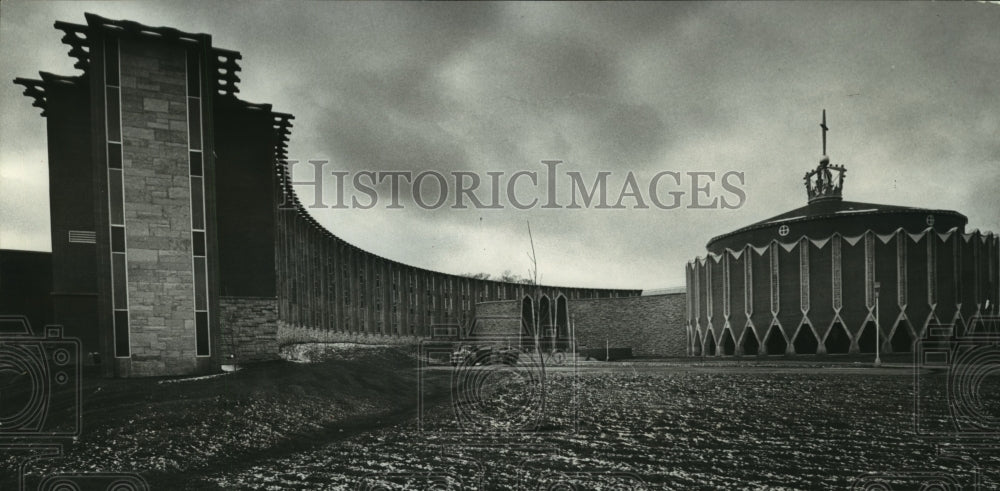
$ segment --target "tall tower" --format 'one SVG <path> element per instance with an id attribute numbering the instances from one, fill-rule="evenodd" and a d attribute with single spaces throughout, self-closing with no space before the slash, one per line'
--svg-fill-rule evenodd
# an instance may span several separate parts
<path id="1" fill-rule="evenodd" d="M 106 374 L 117 376 L 176 375 L 212 371 L 234 351 L 220 329 L 226 300 L 219 297 L 227 285 L 221 270 L 261 272 L 257 274 L 238 273 L 227 284 L 244 282 L 260 285 L 249 296 L 274 301 L 275 126 L 270 107 L 247 104 L 235 98 L 239 53 L 212 48 L 210 36 L 86 15 L 87 25 L 55 23 L 83 75 L 68 77 L 42 73 L 40 80 L 16 79 L 47 116 L 53 261 L 53 320 L 66 326 L 67 335 L 80 337 L 93 362 L 103 364 Z M 261 229 L 252 235 L 245 228 L 230 224 L 220 235 L 219 209 L 237 210 L 245 206 L 256 215 L 230 218 L 231 222 L 247 219 Z M 228 122 L 227 137 L 216 147 L 216 105 L 224 106 L 219 115 Z M 237 149 L 249 146 L 255 153 L 241 156 L 235 149 L 226 165 L 217 161 L 217 148 Z M 220 258 L 220 243 L 229 244 L 228 263 Z M 274 320 L 262 313 L 262 323 Z M 250 253 L 235 252 L 245 246 Z"/>

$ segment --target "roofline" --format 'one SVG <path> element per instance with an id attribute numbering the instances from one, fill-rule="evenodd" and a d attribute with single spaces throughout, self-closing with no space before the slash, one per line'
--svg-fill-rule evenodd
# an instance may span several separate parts
<path id="1" fill-rule="evenodd" d="M 0 248 L 0 254 L 5 253 L 29 253 L 51 255 L 53 251 L 44 251 L 36 250 L 20 249 L 4 248 Z"/>
<path id="2" fill-rule="evenodd" d="M 718 254 L 709 250 L 704 256 L 698 256 L 686 262 L 684 267 L 689 268 L 700 262 L 705 263 L 712 257 L 718 262 L 724 254 L 736 255 L 741 254 L 743 250 L 756 249 L 766 249 L 776 244 L 789 250 L 786 246 L 793 248 L 797 247 L 802 240 L 827 242 L 834 237 L 847 238 L 839 232 L 834 232 L 829 235 L 820 239 L 813 238 L 803 234 L 793 241 L 789 242 L 783 242 L 773 238 L 760 247 L 747 244 L 738 249 L 726 248 Z M 928 233 L 935 233 L 942 237 L 947 237 L 955 234 L 967 241 L 972 237 L 977 236 L 991 240 L 1000 239 L 1000 234 L 987 230 L 982 230 L 975 228 L 970 232 L 958 232 L 958 227 L 953 227 L 944 232 L 937 231 L 933 227 L 929 226 L 917 234 L 905 231 L 901 226 L 887 234 L 874 234 L 879 237 L 898 234 L 902 232 L 911 236 L 916 235 L 922 236 Z M 869 229 L 856 237 L 860 239 L 861 235 L 875 233 Z"/>
<path id="3" fill-rule="evenodd" d="M 55 83 L 71 84 L 83 81 L 90 68 L 90 53 L 82 48 L 89 43 L 88 35 L 96 30 L 112 31 L 120 35 L 124 34 L 185 43 L 191 45 L 199 45 L 209 50 L 206 71 L 214 82 L 214 99 L 221 101 L 233 101 L 248 109 L 271 112 L 276 141 L 273 158 L 279 180 L 278 185 L 284 193 L 285 203 L 292 203 L 289 207 L 278 206 L 278 212 L 295 213 L 301 215 L 307 224 L 340 241 L 346 246 L 378 259 L 423 272 L 495 284 L 520 285 L 529 288 L 536 285 L 488 279 L 475 279 L 452 273 L 430 270 L 385 257 L 352 244 L 335 234 L 317 221 L 299 200 L 293 186 L 287 164 L 288 143 L 290 139 L 293 115 L 274 111 L 271 104 L 243 101 L 236 95 L 239 91 L 237 84 L 240 80 L 236 73 L 243 70 L 237 61 L 243 58 L 240 52 L 213 46 L 211 34 L 187 32 L 171 27 L 145 25 L 135 21 L 109 19 L 93 13 L 85 12 L 86 25 L 56 20 L 53 27 L 64 32 L 62 42 L 71 46 L 70 56 L 78 59 L 74 67 L 83 71 L 84 75 L 72 76 L 62 76 L 40 71 L 40 80 L 16 77 L 14 83 L 25 87 L 24 94 L 34 99 L 33 106 L 41 108 L 44 117 L 46 107 L 45 88 Z M 603 288 L 542 284 L 537 287 L 559 290 L 586 290 L 622 294 L 627 297 L 640 296 L 643 289 Z"/>
<path id="4" fill-rule="evenodd" d="M 868 212 L 861 212 L 845 215 L 833 213 L 805 216 L 797 218 L 783 220 L 781 223 L 786 224 L 798 223 L 833 217 L 856 216 L 863 216 L 908 213 L 926 213 L 956 215 L 962 218 L 967 225 L 968 217 L 961 213 L 952 210 L 936 209 L 914 208 L 879 210 Z M 706 248 L 710 248 L 714 243 L 720 240 L 749 231 L 772 227 L 776 224 L 771 222 L 769 220 L 755 223 L 733 231 L 713 237 L 706 243 Z M 881 206 L 874 203 L 873 206 Z"/>
<path id="5" fill-rule="evenodd" d="M 199 43 L 211 43 L 211 35 L 204 33 L 195 33 L 183 31 L 175 28 L 163 26 L 150 26 L 135 21 L 111 19 L 86 11 L 84 15 L 89 27 L 101 27 L 113 29 L 132 34 L 137 34 L 151 37 Z M 73 24 L 67 22 L 57 21 L 55 27 L 62 29 L 66 27 L 79 27 L 79 25 Z"/>

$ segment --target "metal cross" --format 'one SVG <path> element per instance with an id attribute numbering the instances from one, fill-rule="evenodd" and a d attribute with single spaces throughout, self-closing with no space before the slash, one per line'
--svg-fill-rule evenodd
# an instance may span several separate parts
<path id="1" fill-rule="evenodd" d="M 823 131 L 823 150 L 822 155 L 826 155 L 826 134 L 828 130 L 826 123 L 825 108 L 822 114 L 822 120 L 821 127 Z"/>

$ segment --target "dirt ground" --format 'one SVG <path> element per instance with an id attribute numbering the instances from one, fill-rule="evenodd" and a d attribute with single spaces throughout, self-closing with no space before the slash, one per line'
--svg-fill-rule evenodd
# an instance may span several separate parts
<path id="1" fill-rule="evenodd" d="M 70 473 L 136 473 L 153 489 L 428 489 L 548 489 L 561 484 L 576 489 L 839 489 L 881 481 L 906 489 L 933 481 L 966 484 L 980 478 L 985 490 L 1000 482 L 1000 444 L 993 434 L 956 433 L 946 401 L 951 400 L 949 370 L 914 370 L 906 358 L 889 359 L 877 370 L 865 359 L 641 360 L 539 366 L 526 362 L 511 366 L 429 366 L 408 348 L 344 349 L 334 356 L 309 356 L 313 363 L 273 362 L 229 375 L 191 380 L 84 380 L 81 436 L 67 443 L 61 457 L 34 460 L 25 467 L 29 490 L 47 476 Z M 975 407 L 1000 409 L 1000 382 L 995 375 L 979 379 Z M 13 487 L 16 457 L 11 450 L 3 461 L 1 490 Z M 1000 413 L 976 414 L 990 430 Z"/>

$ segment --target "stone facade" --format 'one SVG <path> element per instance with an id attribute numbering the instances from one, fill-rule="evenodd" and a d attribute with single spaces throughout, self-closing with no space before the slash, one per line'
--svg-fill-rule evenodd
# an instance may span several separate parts
<path id="1" fill-rule="evenodd" d="M 174 374 L 189 373 L 196 371 L 195 308 L 191 232 L 191 197 L 188 156 L 185 51 L 178 45 L 150 39 L 137 38 L 120 44 L 122 141 L 125 222 L 131 356 L 129 371 L 134 375 Z"/>
<path id="2" fill-rule="evenodd" d="M 607 299 L 570 300 L 569 313 L 575 327 L 577 346 L 579 350 L 604 348 L 606 340 L 609 348 L 631 348 L 634 356 L 684 356 L 686 352 L 686 334 L 685 329 L 686 297 L 684 293 L 673 294 Z"/>
<path id="3" fill-rule="evenodd" d="M 220 314 L 222 345 L 221 350 L 221 357 L 224 363 L 244 363 L 278 359 L 278 311 L 277 298 L 221 296 L 220 301 Z"/>
<path id="4" fill-rule="evenodd" d="M 41 79 L 16 79 L 48 119 L 51 184 L 54 290 L 53 315 L 84 340 L 85 351 L 100 353 L 107 376 L 180 375 L 213 371 L 230 356 L 249 361 L 277 351 L 274 319 L 319 336 L 353 339 L 420 339 L 469 332 L 479 303 L 521 298 L 536 288 L 525 284 L 446 274 L 399 263 L 361 249 L 340 238 L 314 220 L 295 194 L 287 152 L 293 116 L 237 98 L 240 53 L 213 47 L 211 36 L 86 14 L 87 25 L 56 23 L 82 76 L 41 75 Z M 642 291 L 542 286 L 537 288 L 565 311 L 566 301 L 639 296 Z M 73 234 L 89 238 L 84 243 L 63 244 Z M 507 320 L 501 331 L 517 330 L 517 320 Z M 566 330 L 566 315 L 562 315 L 558 328 Z"/>
<path id="5" fill-rule="evenodd" d="M 476 303 L 476 311 L 478 316 L 484 317 L 507 318 L 521 318 L 518 309 L 520 302 L 519 300 L 503 300 L 501 301 L 493 301 Z"/>
<path id="6" fill-rule="evenodd" d="M 513 300 L 504 301 L 484 302 L 476 304 L 476 319 L 468 334 L 469 337 L 492 338 L 517 338 L 521 332 L 522 322 L 519 311 L 520 302 Z"/>
<path id="7" fill-rule="evenodd" d="M 684 356 L 686 352 L 686 295 L 682 293 L 673 294 L 614 298 L 568 300 L 569 316 L 575 328 L 577 349 L 604 349 L 606 341 L 608 347 L 614 349 L 631 349 L 634 356 Z M 517 336 L 520 320 L 520 302 L 515 300 L 480 303 L 476 305 L 477 323 L 470 336 Z"/>
<path id="8" fill-rule="evenodd" d="M 475 308 L 478 303 L 520 298 L 535 288 L 526 284 L 474 278 L 437 272 L 398 263 L 358 248 L 338 237 L 316 221 L 298 200 L 292 187 L 288 167 L 283 163 L 278 166 L 282 181 L 283 201 L 293 205 L 279 210 L 276 223 L 277 275 L 280 319 L 290 325 L 340 332 L 403 336 L 430 337 L 437 326 L 456 326 L 467 331 L 477 315 Z M 560 293 L 567 298 L 613 298 L 640 295 L 642 290 L 576 288 L 542 285 L 540 291 L 554 300 Z"/>

